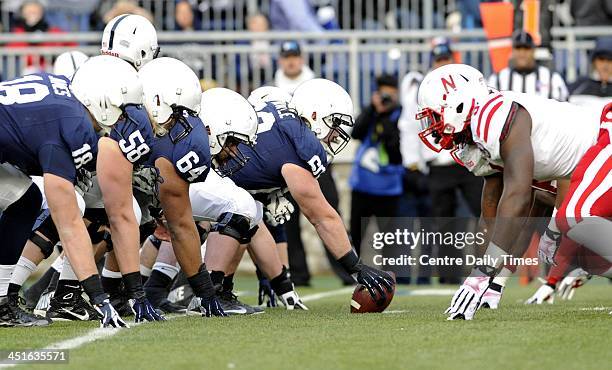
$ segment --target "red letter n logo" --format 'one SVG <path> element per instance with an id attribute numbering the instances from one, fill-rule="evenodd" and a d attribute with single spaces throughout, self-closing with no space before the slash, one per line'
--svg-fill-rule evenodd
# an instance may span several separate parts
<path id="1" fill-rule="evenodd" d="M 456 88 L 456 86 L 453 77 L 449 75 L 448 77 L 448 81 L 446 78 L 441 78 L 441 81 L 447 95 L 449 92 L 449 87 L 455 90 Z"/>

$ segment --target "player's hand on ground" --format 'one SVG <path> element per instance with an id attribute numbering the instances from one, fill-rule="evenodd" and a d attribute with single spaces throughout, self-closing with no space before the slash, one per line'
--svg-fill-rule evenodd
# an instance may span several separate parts
<path id="1" fill-rule="evenodd" d="M 299 296 L 295 290 L 286 293 L 278 297 L 285 306 L 287 310 L 292 310 L 297 309 L 304 310 L 308 310 L 307 306 L 302 302 Z"/>
<path id="2" fill-rule="evenodd" d="M 209 297 L 193 297 L 193 298 L 188 307 L 188 311 L 191 311 L 195 308 L 199 309 L 203 317 L 211 317 L 213 316 L 224 317 L 228 316 L 224 311 L 220 303 L 215 295 Z"/>
<path id="3" fill-rule="evenodd" d="M 93 306 L 100 316 L 100 327 L 103 328 L 111 327 L 116 328 L 123 327 L 130 328 L 123 320 L 119 315 L 115 309 L 110 303 L 109 299 L 107 298 L 98 303 Z"/>
<path id="4" fill-rule="evenodd" d="M 359 264 L 358 268 L 359 270 L 354 276 L 357 282 L 365 286 L 369 293 L 375 301 L 381 300 L 382 301 L 386 300 L 387 295 L 387 291 L 391 292 L 395 283 L 391 275 L 384 271 L 373 268 L 363 264 Z"/>
<path id="5" fill-rule="evenodd" d="M 147 298 L 140 298 L 138 299 L 132 299 L 129 301 L 130 305 L 135 317 L 134 319 L 136 323 L 144 321 L 164 321 L 166 320 L 164 316 L 159 314 L 155 309 L 150 303 Z"/>
<path id="6" fill-rule="evenodd" d="M 483 308 L 498 309 L 499 305 L 502 295 L 502 291 L 497 291 L 490 288 L 486 290 L 486 291 L 483 295 L 479 305 L 477 309 Z"/>
<path id="7" fill-rule="evenodd" d="M 552 265 L 556 265 L 554 258 L 560 245 L 561 235 L 560 233 L 552 231 L 547 228 L 540 238 L 538 249 L 538 257 L 541 262 Z"/>
<path id="8" fill-rule="evenodd" d="M 291 217 L 291 213 L 295 211 L 293 204 L 284 196 L 281 190 L 279 190 L 269 194 L 268 199 L 268 203 L 265 208 L 265 212 L 266 222 L 272 226 L 276 226 L 280 224 L 283 224 L 289 221 Z"/>
<path id="9" fill-rule="evenodd" d="M 564 300 L 570 300 L 572 299 L 576 289 L 577 288 L 585 284 L 592 276 L 587 272 L 581 268 L 576 268 L 569 273 L 559 284 L 557 291 L 558 295 Z"/>
<path id="10" fill-rule="evenodd" d="M 485 276 L 486 277 L 468 277 L 459 289 L 455 292 L 450 305 L 445 312 L 448 316 L 447 320 L 456 320 L 460 319 L 467 320 L 471 320 L 479 306 L 481 299 L 487 290 L 490 282 L 490 278 Z"/>
<path id="11" fill-rule="evenodd" d="M 541 304 L 545 302 L 552 304 L 554 303 L 554 294 L 555 288 L 545 283 L 538 288 L 538 289 L 530 298 L 525 301 L 525 304 Z"/>
<path id="12" fill-rule="evenodd" d="M 267 307 L 276 307 L 277 305 L 276 299 L 276 295 L 272 288 L 268 279 L 263 278 L 259 280 L 258 303 L 260 306 L 265 303 Z"/>

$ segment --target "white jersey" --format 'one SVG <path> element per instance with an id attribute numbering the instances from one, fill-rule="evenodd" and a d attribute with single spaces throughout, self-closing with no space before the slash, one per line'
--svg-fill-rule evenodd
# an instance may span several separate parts
<path id="1" fill-rule="evenodd" d="M 532 127 L 531 140 L 534 157 L 534 172 L 533 179 L 539 181 L 546 181 L 569 177 L 586 151 L 596 143 L 600 122 L 601 111 L 593 108 L 577 106 L 569 103 L 561 102 L 532 95 L 507 91 L 501 92 L 496 92 L 489 95 L 489 100 L 482 105 L 477 107 L 472 117 L 470 125 L 475 143 L 484 153 L 492 165 L 504 167 L 500 152 L 501 144 L 505 138 L 511 122 L 518 108 L 514 103 L 518 103 L 526 109 L 532 119 Z"/>
<path id="2" fill-rule="evenodd" d="M 210 171 L 204 182 L 192 183 L 189 188 L 190 202 L 191 203 L 193 216 L 196 221 L 208 221 L 217 222 L 221 215 L 225 213 L 232 213 L 244 216 L 249 220 L 251 229 L 255 226 L 262 220 L 263 214 L 263 205 L 255 201 L 251 195 L 245 190 L 239 187 L 228 177 L 221 177 L 214 171 Z"/>

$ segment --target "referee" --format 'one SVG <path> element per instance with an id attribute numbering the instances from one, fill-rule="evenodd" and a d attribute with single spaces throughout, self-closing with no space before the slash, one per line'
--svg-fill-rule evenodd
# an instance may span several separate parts
<path id="1" fill-rule="evenodd" d="M 535 58 L 535 44 L 532 37 L 529 33 L 522 31 L 517 31 L 513 36 L 513 45 L 510 66 L 491 76 L 488 81 L 488 85 L 498 89 L 533 94 L 547 98 L 562 101 L 567 101 L 568 97 L 568 89 L 563 79 L 560 74 L 544 66 L 538 65 Z"/>

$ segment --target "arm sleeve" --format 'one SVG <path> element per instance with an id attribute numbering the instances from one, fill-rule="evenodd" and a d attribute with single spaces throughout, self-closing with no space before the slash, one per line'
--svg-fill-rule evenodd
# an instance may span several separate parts
<path id="1" fill-rule="evenodd" d="M 38 156 L 43 172 L 55 175 L 64 178 L 74 184 L 76 177 L 76 169 L 70 152 L 66 147 L 56 144 L 46 144 L 41 147 L 38 152 Z"/>

